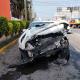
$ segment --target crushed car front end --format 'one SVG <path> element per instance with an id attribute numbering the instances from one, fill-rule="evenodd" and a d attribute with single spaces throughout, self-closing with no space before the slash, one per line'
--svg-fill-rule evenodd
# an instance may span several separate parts
<path id="1" fill-rule="evenodd" d="M 66 36 L 64 36 L 63 31 L 63 24 L 56 24 L 55 26 L 53 22 L 52 24 L 48 26 L 45 28 L 41 28 L 37 30 L 35 27 L 35 32 L 31 33 L 33 32 L 30 30 L 27 31 L 23 33 L 19 40 L 19 47 L 21 54 L 21 58 L 24 63 L 27 62 L 34 60 L 34 58 L 41 57 L 43 56 L 48 57 L 52 55 L 56 55 L 55 54 L 59 55 L 59 53 L 58 54 L 56 53 L 61 51 L 63 52 L 64 49 L 67 49 L 68 50 L 69 45 L 68 40 Z"/>

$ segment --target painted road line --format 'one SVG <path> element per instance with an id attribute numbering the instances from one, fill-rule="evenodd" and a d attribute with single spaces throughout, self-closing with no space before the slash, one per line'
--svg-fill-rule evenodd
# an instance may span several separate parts
<path id="1" fill-rule="evenodd" d="M 10 47 L 16 44 L 17 43 L 17 39 L 13 41 L 1 48 L 0 49 L 0 54 L 5 54 L 2 52 L 4 52 Z"/>

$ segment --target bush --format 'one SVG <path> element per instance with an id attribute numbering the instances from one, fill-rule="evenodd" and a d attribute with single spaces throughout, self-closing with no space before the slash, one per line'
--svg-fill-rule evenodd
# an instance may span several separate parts
<path id="1" fill-rule="evenodd" d="M 0 37 L 1 37 L 5 34 L 7 37 L 8 33 L 8 20 L 4 17 L 0 17 Z"/>
<path id="2" fill-rule="evenodd" d="M 20 21 L 20 28 L 22 29 L 26 27 L 26 22 L 24 21 Z"/>
<path id="3" fill-rule="evenodd" d="M 9 35 L 13 35 L 13 24 L 10 22 L 8 22 L 9 34 Z"/>
<path id="4" fill-rule="evenodd" d="M 21 31 L 23 29 L 24 29 L 28 28 L 29 24 L 29 21 L 23 21 L 25 20 L 17 21 L 14 20 L 10 21 L 12 20 L 8 21 L 5 17 L 0 17 L 0 36 L 1 38 L 4 34 L 6 36 L 10 35 L 14 35 L 15 33 L 15 35 Z"/>
<path id="5" fill-rule="evenodd" d="M 20 22 L 16 22 L 17 27 L 16 25 L 17 33 L 19 33 L 20 29 Z"/>
<path id="6" fill-rule="evenodd" d="M 21 29 L 28 28 L 29 24 L 29 21 L 20 21 L 20 27 Z"/>
<path id="7" fill-rule="evenodd" d="M 13 32 L 12 30 L 13 34 L 16 34 L 17 32 L 17 27 L 18 29 L 17 22 L 15 21 L 11 21 L 13 25 Z"/>
<path id="8" fill-rule="evenodd" d="M 29 21 L 26 21 L 26 28 L 28 28 L 30 23 Z"/>

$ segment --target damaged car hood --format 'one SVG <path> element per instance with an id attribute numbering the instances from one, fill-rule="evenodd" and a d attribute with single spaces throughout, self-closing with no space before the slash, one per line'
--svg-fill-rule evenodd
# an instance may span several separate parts
<path id="1" fill-rule="evenodd" d="M 43 27 L 33 27 L 26 29 L 24 33 L 20 36 L 19 41 L 19 46 L 21 49 L 25 49 L 25 45 L 27 41 L 28 41 L 35 36 L 40 35 L 45 35 L 50 33 L 54 33 L 62 31 L 64 29 L 64 25 L 59 23 L 52 23 L 47 26 Z"/>

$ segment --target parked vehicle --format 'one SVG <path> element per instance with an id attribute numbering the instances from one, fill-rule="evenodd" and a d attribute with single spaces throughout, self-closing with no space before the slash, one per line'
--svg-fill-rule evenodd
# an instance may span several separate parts
<path id="1" fill-rule="evenodd" d="M 80 19 L 72 19 L 69 23 L 72 28 L 80 28 Z"/>
<path id="2" fill-rule="evenodd" d="M 52 55 L 56 56 L 55 55 L 58 57 L 55 59 L 62 59 L 64 60 L 65 59 L 67 63 L 68 61 L 70 56 L 69 49 L 69 43 L 67 38 L 64 33 L 64 24 L 61 22 L 59 22 L 55 21 L 57 22 L 49 21 L 35 21 L 37 22 L 32 22 L 29 27 L 30 28 L 26 29 L 20 37 L 19 40 L 19 49 L 21 53 L 21 57 L 22 63 L 26 63 L 31 61 L 38 57 L 42 57 L 43 56 L 48 57 Z"/>
<path id="3" fill-rule="evenodd" d="M 63 20 L 59 21 L 62 22 L 64 25 L 64 30 L 67 34 L 72 33 L 70 25 L 67 21 Z"/>

